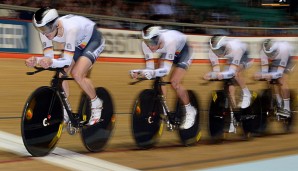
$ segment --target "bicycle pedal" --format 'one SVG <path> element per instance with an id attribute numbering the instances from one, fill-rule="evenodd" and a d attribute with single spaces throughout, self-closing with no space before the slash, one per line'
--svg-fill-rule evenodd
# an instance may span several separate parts
<path id="1" fill-rule="evenodd" d="M 84 125 L 88 122 L 86 121 L 81 121 L 79 122 L 80 126 Z"/>
<path id="2" fill-rule="evenodd" d="M 167 131 L 173 132 L 174 131 L 174 127 L 172 126 L 167 126 Z"/>
<path id="3" fill-rule="evenodd" d="M 175 130 L 176 129 L 175 125 L 172 124 L 168 122 L 167 125 L 167 131 L 171 131 L 171 132 Z"/>
<path id="4" fill-rule="evenodd" d="M 79 132 L 78 128 L 71 126 L 73 125 L 69 122 L 67 125 L 67 131 L 69 135 L 74 135 Z"/>

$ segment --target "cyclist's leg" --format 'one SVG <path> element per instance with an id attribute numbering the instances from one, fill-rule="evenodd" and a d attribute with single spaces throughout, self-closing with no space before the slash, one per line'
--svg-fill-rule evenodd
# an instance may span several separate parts
<path id="1" fill-rule="evenodd" d="M 236 107 L 236 103 L 235 92 L 236 90 L 235 85 L 229 85 L 229 93 L 234 107 L 235 105 Z"/>
<path id="2" fill-rule="evenodd" d="M 182 85 L 181 82 L 186 72 L 186 70 L 182 68 L 176 67 L 173 71 L 173 72 L 170 79 L 172 88 L 176 91 L 178 97 L 184 105 L 190 104 L 189 103 L 189 99 L 188 94 L 186 90 Z"/>
<path id="3" fill-rule="evenodd" d="M 83 90 L 89 97 L 91 99 L 95 98 L 96 96 L 95 88 L 94 87 L 90 79 L 88 78 L 87 77 L 88 72 L 91 68 L 92 67 L 92 63 L 89 59 L 89 58 L 82 56 L 76 62 L 71 72 L 72 75 L 75 80 Z"/>
<path id="4" fill-rule="evenodd" d="M 62 84 L 63 89 L 67 97 L 68 97 L 70 93 L 69 92 L 69 86 L 67 80 L 64 80 Z M 65 68 L 64 67 L 64 71 L 68 74 L 70 74 L 70 72 L 72 69 L 75 63 L 73 60 L 71 64 L 69 67 Z M 60 74 L 60 78 L 61 76 L 63 74 Z"/>
<path id="5" fill-rule="evenodd" d="M 251 93 L 250 92 L 247 86 L 246 87 L 246 82 L 244 77 L 242 73 L 243 73 L 244 67 L 242 64 L 237 68 L 235 78 L 240 87 L 242 91 L 243 96 L 241 106 L 240 104 L 241 108 L 247 108 L 250 104 Z"/>
<path id="6" fill-rule="evenodd" d="M 282 101 L 283 99 L 282 98 L 282 94 L 280 86 L 278 85 L 273 84 L 272 86 L 273 88 L 273 94 L 275 99 L 276 99 L 278 109 L 279 108 L 281 108 L 283 103 Z"/>
<path id="7" fill-rule="evenodd" d="M 280 90 L 284 105 L 284 109 L 290 111 L 291 111 L 290 108 L 290 93 L 288 83 L 288 76 L 289 75 L 285 74 L 284 73 L 282 77 L 278 79 Z"/>
<path id="8" fill-rule="evenodd" d="M 70 94 L 69 85 L 67 80 L 64 80 L 62 83 L 62 87 L 64 92 L 65 92 L 66 97 L 68 98 Z M 69 121 L 69 117 L 65 108 L 65 106 L 63 106 L 64 122 L 66 125 Z M 76 62 L 72 61 L 71 65 L 68 67 L 63 70 L 68 74 L 69 74 L 75 63 Z M 60 78 L 61 76 L 63 74 L 60 74 Z"/>
<path id="9" fill-rule="evenodd" d="M 185 107 L 186 113 L 184 118 L 180 126 L 181 129 L 188 129 L 193 126 L 194 122 L 195 124 L 195 120 L 197 113 L 197 109 L 194 108 L 190 103 L 189 96 L 187 90 L 182 86 L 181 81 L 183 78 L 186 72 L 186 70 L 182 68 L 178 67 L 176 67 L 173 72 L 171 76 L 171 84 L 173 89 L 175 90 L 178 97 L 181 101 L 182 103 Z"/>
<path id="10" fill-rule="evenodd" d="M 95 123 L 99 122 L 101 115 L 102 105 L 102 101 L 97 97 L 95 89 L 91 80 L 87 77 L 88 73 L 92 66 L 92 62 L 91 61 L 88 57 L 82 56 L 76 61 L 76 63 L 71 72 L 74 79 L 88 96 L 91 100 L 91 104 L 92 114 L 88 124 L 91 125 L 95 124 Z"/>

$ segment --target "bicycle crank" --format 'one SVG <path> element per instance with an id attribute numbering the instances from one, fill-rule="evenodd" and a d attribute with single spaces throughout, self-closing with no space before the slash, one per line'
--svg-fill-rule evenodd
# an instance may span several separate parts
<path id="1" fill-rule="evenodd" d="M 70 121 L 67 125 L 67 131 L 69 135 L 75 135 L 78 131 L 79 133 L 79 129 L 75 127 L 71 124 L 71 123 Z"/>

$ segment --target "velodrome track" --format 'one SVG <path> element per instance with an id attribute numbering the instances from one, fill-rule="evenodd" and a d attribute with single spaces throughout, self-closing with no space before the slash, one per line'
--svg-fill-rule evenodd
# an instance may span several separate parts
<path id="1" fill-rule="evenodd" d="M 294 127 L 294 132 L 290 134 L 283 134 L 278 124 L 273 123 L 271 127 L 271 133 L 266 136 L 254 138 L 248 141 L 243 140 L 240 134 L 229 135 L 222 144 L 211 144 L 206 130 L 207 126 L 207 108 L 211 90 L 220 88 L 218 83 L 213 83 L 201 86 L 203 74 L 209 70 L 209 65 L 195 62 L 189 70 L 184 80 L 185 87 L 194 90 L 198 95 L 201 107 L 200 111 L 201 115 L 202 138 L 200 142 L 194 146 L 190 147 L 181 146 L 175 132 L 165 132 L 156 148 L 149 150 L 140 150 L 136 147 L 131 135 L 130 118 L 130 113 L 133 102 L 139 92 L 143 89 L 150 87 L 150 80 L 133 86 L 128 84 L 131 80 L 127 74 L 130 69 L 142 68 L 143 64 L 135 63 L 98 62 L 94 67 L 91 76 L 95 85 L 106 87 L 113 96 L 117 116 L 114 134 L 104 152 L 96 153 L 90 153 L 84 148 L 79 135 L 71 136 L 64 132 L 53 154 L 47 157 L 39 158 L 30 157 L 22 144 L 20 133 L 20 118 L 25 101 L 32 91 L 40 86 L 49 84 L 52 74 L 44 72 L 33 76 L 26 76 L 25 72 L 33 70 L 24 66 L 24 59 L 4 59 L 0 60 L 0 76 L 1 80 L 0 85 L 0 170 L 8 170 L 12 171 L 23 170 L 53 170 L 57 171 L 64 170 L 132 170 L 196 170 L 216 168 L 214 170 L 260 170 L 281 170 L 285 171 L 298 169 L 298 143 L 297 126 Z M 245 73 L 251 90 L 258 91 L 265 87 L 264 83 L 255 82 L 249 78 L 257 69 L 259 64 L 257 61 L 252 68 Z M 70 83 L 71 91 L 70 101 L 74 109 L 77 109 L 78 98 L 81 92 L 75 83 Z M 297 71 L 290 78 L 291 88 L 296 88 L 298 84 Z M 173 91 L 169 90 L 168 103 L 173 107 L 174 96 Z"/>

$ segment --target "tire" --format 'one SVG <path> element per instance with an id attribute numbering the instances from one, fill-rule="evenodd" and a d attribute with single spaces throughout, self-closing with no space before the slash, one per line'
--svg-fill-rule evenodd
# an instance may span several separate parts
<path id="1" fill-rule="evenodd" d="M 148 149 L 154 147 L 161 135 L 163 130 L 163 126 L 162 121 L 160 117 L 160 115 L 162 111 L 161 105 L 157 98 L 156 99 L 155 91 L 151 89 L 147 89 L 142 91 L 135 102 L 132 113 L 132 131 L 133 137 L 138 147 L 144 149 Z"/>
<path id="2" fill-rule="evenodd" d="M 227 102 L 225 93 L 223 90 L 220 90 L 212 92 L 212 94 L 209 106 L 209 122 L 208 126 L 209 132 L 211 139 L 217 141 L 217 140 L 221 140 L 223 137 L 224 129 L 226 121 L 225 122 L 226 118 L 230 118 L 230 111 L 228 107 L 228 104 L 224 104 Z"/>
<path id="3" fill-rule="evenodd" d="M 262 108 L 261 99 L 258 95 L 256 92 L 252 92 L 251 94 L 252 94 L 251 104 L 248 108 L 244 109 L 241 109 L 242 125 L 243 130 L 245 138 L 250 138 L 251 133 L 255 135 L 262 134 L 264 134 L 266 127 L 267 120 L 266 113 L 262 112 Z M 262 99 L 262 100 L 266 100 L 264 99 Z"/>
<path id="4" fill-rule="evenodd" d="M 275 98 L 273 98 L 273 93 L 271 89 L 265 89 L 261 91 L 261 96 L 260 94 L 261 102 L 262 114 L 263 118 L 264 118 L 262 123 L 259 128 L 259 132 L 264 133 L 266 133 L 270 118 L 274 118 L 275 120 L 275 113 L 277 109 L 277 103 Z"/>
<path id="5" fill-rule="evenodd" d="M 276 99 L 274 98 L 273 97 L 273 93 L 271 89 L 267 89 L 262 91 L 263 92 L 261 96 L 262 106 L 262 113 L 264 116 L 268 116 L 268 118 L 266 120 L 265 126 L 267 126 L 269 117 L 273 119 L 276 119 L 277 103 Z M 283 125 L 285 134 L 286 133 L 290 133 L 292 130 L 293 121 L 295 116 L 294 112 L 292 112 L 297 110 L 297 97 L 296 93 L 292 90 L 290 90 L 290 97 L 291 101 L 290 102 L 290 106 L 292 113 L 292 117 L 290 118 L 285 118 L 281 121 Z M 267 127 L 263 128 L 264 129 Z"/>
<path id="6" fill-rule="evenodd" d="M 189 97 L 191 105 L 195 107 L 197 111 L 197 116 L 196 116 L 194 125 L 190 128 L 185 130 L 183 129 L 179 129 L 179 131 L 178 131 L 180 139 L 183 145 L 188 146 L 195 144 L 201 139 L 200 122 L 200 109 L 197 96 L 196 95 L 193 91 L 189 90 L 188 91 Z M 176 113 L 180 118 L 185 115 L 183 114 L 185 113 L 183 105 L 182 105 L 180 100 L 177 101 Z"/>
<path id="7" fill-rule="evenodd" d="M 63 127 L 63 106 L 61 101 L 53 88 L 45 86 L 37 89 L 31 94 L 26 103 L 24 107 L 21 122 L 21 131 L 23 142 L 28 152 L 33 156 L 45 156 L 49 154 L 55 147 L 59 139 L 60 139 Z"/>
<path id="8" fill-rule="evenodd" d="M 290 133 L 292 132 L 292 128 L 294 123 L 293 123 L 295 119 L 295 114 L 297 110 L 297 105 L 298 99 L 297 95 L 294 90 L 290 90 L 290 100 L 291 116 L 290 118 L 287 118 L 283 124 L 284 124 L 284 129 L 286 133 Z"/>
<path id="9" fill-rule="evenodd" d="M 102 87 L 97 87 L 96 90 L 97 97 L 99 97 L 103 102 L 103 107 L 101 117 L 101 121 L 91 126 L 83 126 L 81 132 L 81 138 L 86 149 L 90 151 L 91 152 L 96 152 L 103 151 L 104 148 L 107 144 L 112 135 L 112 132 L 114 128 L 116 118 L 114 112 L 114 108 L 112 98 L 110 94 L 106 89 Z M 81 119 L 85 121 L 88 121 L 91 115 L 91 109 L 90 102 L 89 98 L 85 95 L 83 95 L 81 99 L 81 102 L 79 110 L 79 114 L 82 118 Z"/>

